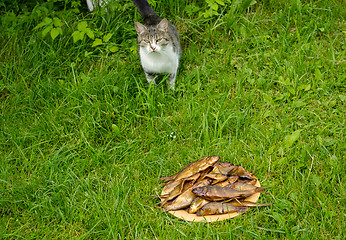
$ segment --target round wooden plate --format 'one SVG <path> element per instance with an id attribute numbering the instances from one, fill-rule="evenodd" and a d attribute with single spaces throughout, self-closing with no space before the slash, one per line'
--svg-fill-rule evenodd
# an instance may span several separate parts
<path id="1" fill-rule="evenodd" d="M 242 213 L 233 213 L 217 215 L 198 216 L 195 214 L 191 214 L 189 213 L 185 210 L 178 210 L 176 211 L 169 211 L 169 213 L 176 217 L 187 221 L 196 222 L 211 222 L 222 221 L 228 219 L 233 218 L 241 214 Z M 261 193 L 256 193 L 245 199 L 245 201 L 257 202 L 259 198 L 260 194 Z M 260 187 L 260 183 L 256 177 L 257 180 L 255 186 Z"/>

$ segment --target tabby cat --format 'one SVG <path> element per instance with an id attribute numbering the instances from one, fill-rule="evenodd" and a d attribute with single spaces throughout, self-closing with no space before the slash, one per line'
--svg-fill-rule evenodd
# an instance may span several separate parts
<path id="1" fill-rule="evenodd" d="M 168 87 L 174 90 L 175 88 L 175 81 L 179 64 L 179 60 L 181 55 L 181 49 L 179 35 L 174 25 L 169 21 L 166 18 L 162 19 L 157 15 L 147 1 L 148 0 L 131 0 L 134 4 L 143 18 L 144 24 L 135 21 L 135 26 L 138 36 L 138 45 L 141 64 L 144 70 L 148 83 L 155 83 L 155 75 L 162 73 L 168 73 L 170 74 L 167 81 Z"/>
<path id="2" fill-rule="evenodd" d="M 168 86 L 173 90 L 175 89 L 175 81 L 179 64 L 179 60 L 181 55 L 181 49 L 179 35 L 174 25 L 166 19 L 160 18 L 154 11 L 147 0 L 131 0 L 134 4 L 143 18 L 144 24 L 135 21 L 135 27 L 138 34 L 138 46 L 141 63 L 147 79 L 149 83 L 155 83 L 155 78 L 157 74 L 164 73 L 170 73 L 167 82 Z M 104 6 L 111 0 L 87 0 L 89 10 L 92 11 L 98 6 Z"/>

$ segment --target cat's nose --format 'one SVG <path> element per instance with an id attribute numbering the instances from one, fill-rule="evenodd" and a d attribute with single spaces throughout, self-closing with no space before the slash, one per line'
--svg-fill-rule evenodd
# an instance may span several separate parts
<path id="1" fill-rule="evenodd" d="M 153 50 L 157 49 L 156 48 L 156 47 L 150 44 L 150 48 Z"/>

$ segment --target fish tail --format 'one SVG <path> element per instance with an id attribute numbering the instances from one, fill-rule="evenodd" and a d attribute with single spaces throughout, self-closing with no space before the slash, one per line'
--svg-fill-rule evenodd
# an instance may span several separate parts
<path id="1" fill-rule="evenodd" d="M 152 195 L 148 197 L 153 198 L 160 198 L 164 197 L 163 198 L 167 196 L 168 195 L 161 195 L 163 196 L 158 195 Z"/>
<path id="2" fill-rule="evenodd" d="M 238 212 L 244 212 L 248 210 L 249 208 L 245 206 L 243 207 L 238 207 Z"/>
<path id="3" fill-rule="evenodd" d="M 170 211 L 168 208 L 164 207 L 163 206 L 162 211 L 165 212 Z"/>
<path id="4" fill-rule="evenodd" d="M 262 192 L 264 190 L 268 188 L 269 187 L 258 187 L 255 189 L 255 192 L 259 193 L 257 192 Z"/>
<path id="5" fill-rule="evenodd" d="M 166 198 L 166 199 L 156 204 L 159 205 L 161 207 L 165 205 L 168 201 L 168 198 Z"/>
<path id="6" fill-rule="evenodd" d="M 168 177 L 162 177 L 158 179 L 165 182 L 166 182 L 170 181 L 174 179 L 174 178 L 170 176 Z"/>
<path id="7" fill-rule="evenodd" d="M 257 203 L 256 205 L 259 207 L 268 206 L 272 205 L 272 203 Z"/>
<path id="8" fill-rule="evenodd" d="M 170 195 L 169 194 L 166 194 L 162 195 L 151 195 L 151 198 L 166 198 Z"/>

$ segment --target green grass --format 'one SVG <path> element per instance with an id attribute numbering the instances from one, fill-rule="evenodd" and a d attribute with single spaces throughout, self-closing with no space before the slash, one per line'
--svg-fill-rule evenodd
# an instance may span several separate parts
<path id="1" fill-rule="evenodd" d="M 52 13 L 64 20 L 64 33 L 53 40 L 48 36 L 42 37 L 39 30 L 32 30 L 44 17 L 28 19 L 13 26 L 2 24 L 0 41 L 0 238 L 7 239 L 109 239 L 276 239 L 344 239 L 346 226 L 345 219 L 345 77 L 345 11 L 341 1 L 269 1 L 259 1 L 248 10 L 231 15 L 226 8 L 209 20 L 198 16 L 198 12 L 185 11 L 186 1 L 156 1 L 156 10 L 173 21 L 179 30 L 184 51 L 175 92 L 168 90 L 163 82 L 153 87 L 148 86 L 138 58 L 133 20 L 141 20 L 129 1 L 117 8 L 114 15 L 85 13 L 75 15 Z M 190 162 L 207 155 L 220 155 L 222 160 L 242 165 L 258 177 L 262 185 L 269 187 L 267 194 L 262 194 L 259 201 L 275 203 L 270 207 L 253 209 L 234 219 L 216 223 L 194 223 L 182 221 L 160 210 L 155 204 L 158 200 L 151 197 L 159 192 L 163 185 L 157 178 L 171 175 Z M 96 48 L 91 47 L 91 39 L 73 43 L 71 35 L 81 20 L 86 20 L 95 31 L 114 33 L 110 41 L 120 47 L 116 53 L 107 52 L 107 45 Z M 206 10 L 208 5 L 202 1 L 189 1 L 190 5 Z M 2 20 L 9 12 L 1 12 Z"/>

